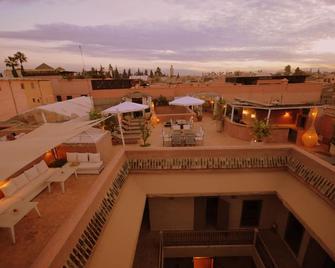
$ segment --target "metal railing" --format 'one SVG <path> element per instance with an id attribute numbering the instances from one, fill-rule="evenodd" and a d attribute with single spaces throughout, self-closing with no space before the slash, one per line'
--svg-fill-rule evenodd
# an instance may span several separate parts
<path id="1" fill-rule="evenodd" d="M 164 247 L 176 247 L 199 246 L 218 246 L 241 245 L 249 245 L 254 246 L 259 256 L 263 263 L 266 268 L 278 268 L 278 266 L 271 254 L 268 248 L 261 237 L 257 229 L 253 230 L 229 231 L 160 231 L 160 239 L 159 258 L 158 263 L 160 268 L 164 268 Z"/>

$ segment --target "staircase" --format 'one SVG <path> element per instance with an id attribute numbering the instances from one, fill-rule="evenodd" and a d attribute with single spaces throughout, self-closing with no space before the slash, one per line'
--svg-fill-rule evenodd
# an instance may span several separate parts
<path id="1" fill-rule="evenodd" d="M 130 119 L 123 119 L 122 121 L 123 137 L 124 135 L 125 144 L 136 144 L 141 137 L 141 132 L 140 128 L 142 123 L 144 123 L 145 119 L 141 118 L 132 119 L 134 118 Z M 112 140 L 113 144 L 122 144 L 122 139 L 120 130 L 119 128 L 114 132 L 112 134 Z"/>

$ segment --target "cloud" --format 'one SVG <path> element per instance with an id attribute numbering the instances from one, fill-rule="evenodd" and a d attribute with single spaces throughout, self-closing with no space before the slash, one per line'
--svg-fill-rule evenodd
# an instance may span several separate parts
<path id="1" fill-rule="evenodd" d="M 319 2 L 315 0 L 307 0 L 296 2 L 289 0 L 275 1 L 251 0 L 247 1 L 241 0 L 230 1 L 212 0 L 205 1 L 195 0 L 164 0 L 165 3 L 185 8 L 185 16 L 178 18 L 172 16 L 159 20 L 147 20 L 121 21 L 117 23 L 100 25 L 78 25 L 67 23 L 60 23 L 38 24 L 32 29 L 16 31 L 0 31 L 0 38 L 27 40 L 41 42 L 53 42 L 60 44 L 54 50 L 78 53 L 78 44 L 82 45 L 85 54 L 94 57 L 120 57 L 130 59 L 145 60 L 197 61 L 201 62 L 212 61 L 272 61 L 290 61 L 328 63 L 334 59 L 332 52 L 320 53 L 312 49 L 315 42 L 329 38 L 335 38 L 335 20 L 333 14 L 333 0 L 323 0 Z M 161 10 L 156 12 L 165 13 Z"/>

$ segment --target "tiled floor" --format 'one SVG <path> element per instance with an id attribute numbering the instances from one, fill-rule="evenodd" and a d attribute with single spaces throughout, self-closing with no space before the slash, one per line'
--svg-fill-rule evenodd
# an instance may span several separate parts
<path id="1" fill-rule="evenodd" d="M 34 200 L 39 202 L 38 206 L 42 217 L 40 219 L 34 209 L 15 226 L 16 238 L 16 245 L 12 244 L 10 234 L 8 229 L 0 228 L 0 267 L 20 268 L 29 267 L 33 262 L 50 239 L 61 225 L 68 217 L 85 196 L 96 179 L 97 175 L 78 175 L 78 180 L 71 176 L 65 183 L 65 192 L 63 195 L 59 184 L 53 184 L 51 194 L 46 189 Z"/>

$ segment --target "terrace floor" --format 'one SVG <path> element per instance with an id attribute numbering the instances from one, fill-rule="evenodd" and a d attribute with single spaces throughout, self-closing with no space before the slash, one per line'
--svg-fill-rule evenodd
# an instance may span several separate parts
<path id="1" fill-rule="evenodd" d="M 216 146 L 220 145 L 224 146 L 235 145 L 250 145 L 250 141 L 245 141 L 228 136 L 225 132 L 218 132 L 216 129 L 216 121 L 212 119 L 209 114 L 204 114 L 202 121 L 198 122 L 194 122 L 193 127 L 196 131 L 200 127 L 202 127 L 205 133 L 203 145 L 196 145 L 199 146 Z M 162 123 L 160 123 L 152 129 L 151 135 L 148 141 L 151 145 L 151 147 L 163 147 L 162 140 L 162 131 L 164 127 Z M 138 147 L 140 144 L 130 144 L 126 147 Z"/>
<path id="2" fill-rule="evenodd" d="M 80 175 L 75 180 L 74 175 L 65 182 L 65 194 L 62 193 L 59 184 L 52 184 L 52 190 L 50 194 L 46 189 L 38 196 L 33 200 L 39 202 L 38 207 L 42 217 L 38 217 L 37 213 L 33 210 L 15 225 L 16 240 L 16 244 L 12 244 L 9 229 L 0 228 L 0 267 L 22 268 L 31 266 L 33 262 L 60 226 L 69 216 L 84 197 L 91 187 L 97 176 L 85 175 Z"/>

